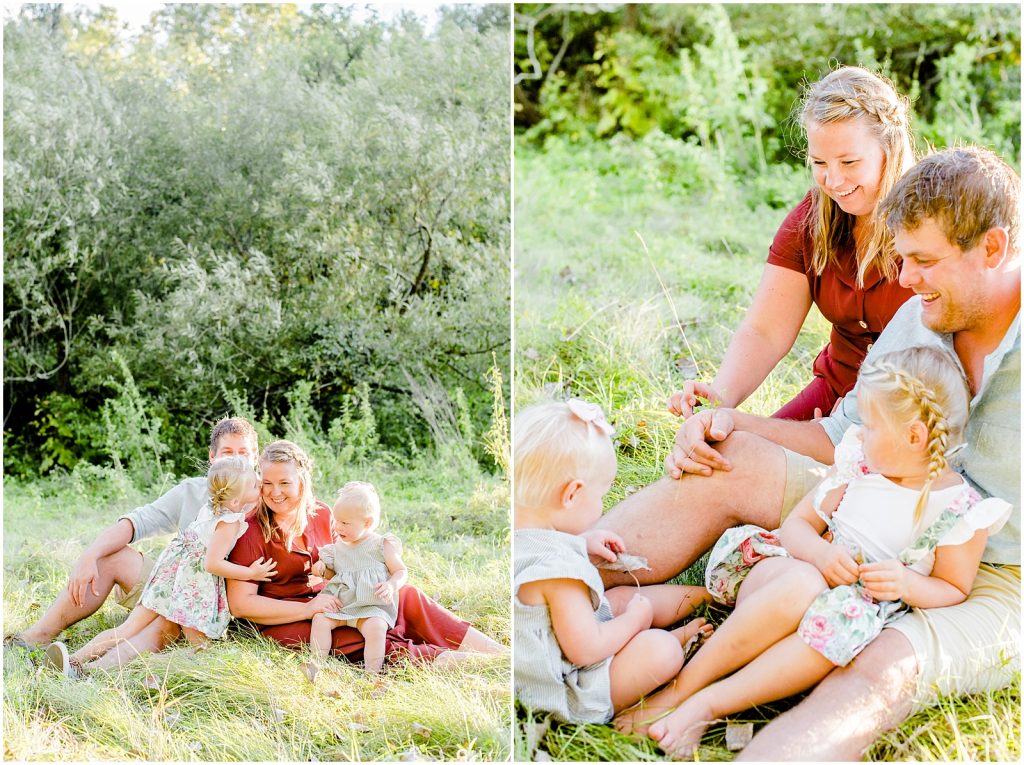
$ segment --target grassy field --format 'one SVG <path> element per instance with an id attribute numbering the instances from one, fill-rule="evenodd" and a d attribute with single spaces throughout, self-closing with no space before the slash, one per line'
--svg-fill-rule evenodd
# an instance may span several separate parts
<path id="1" fill-rule="evenodd" d="M 773 233 L 790 207 L 805 194 L 809 181 L 803 169 L 776 168 L 753 185 L 736 186 L 711 160 L 655 135 L 636 143 L 623 142 L 574 148 L 551 142 L 543 152 L 519 142 L 516 147 L 515 190 L 515 247 L 516 407 L 544 398 L 571 394 L 602 405 L 617 429 L 618 474 L 605 507 L 660 477 L 678 421 L 664 408 L 668 397 L 687 377 L 711 379 L 732 332 L 742 318 L 758 282 Z M 992 695 L 948 700 L 882 737 L 867 755 L 871 760 L 1018 760 L 1020 756 L 1020 683 Z M 550 725 L 521 709 L 515 732 L 515 759 L 530 760 L 545 752 L 554 760 L 642 761 L 663 759 L 651 742 L 634 742 L 606 726 Z M 828 338 L 828 324 L 813 310 L 794 348 L 743 408 L 767 416 L 806 383 L 812 360 Z M 724 724 L 710 728 L 699 753 L 700 760 L 731 760 L 724 743 Z M 779 704 L 735 716 L 734 721 L 766 722 L 787 706 Z M 702 560 L 682 576 L 684 581 L 701 582 Z"/>
<path id="2" fill-rule="evenodd" d="M 415 667 L 403 662 L 388 671 L 386 691 L 377 691 L 360 669 L 339 661 L 334 671 L 321 673 L 315 692 L 298 671 L 303 656 L 266 640 L 240 633 L 193 657 L 187 647 L 176 647 L 117 671 L 74 682 L 39 666 L 42 652 L 7 651 L 4 656 L 4 758 L 17 760 L 344 761 L 418 759 L 494 761 L 510 757 L 510 660 L 477 658 L 456 668 Z M 379 466 L 356 471 L 335 466 L 318 484 L 321 497 L 333 497 L 337 478 L 371 480 L 382 493 L 385 526 L 403 540 L 410 582 L 506 646 L 510 642 L 508 488 L 503 482 L 445 462 L 423 458 L 410 467 Z M 30 483 L 7 481 L 4 494 L 4 630 L 13 632 L 27 625 L 53 600 L 82 548 L 121 512 L 146 501 L 157 492 L 141 493 L 111 471 L 95 470 Z M 127 613 L 109 601 L 98 613 L 65 632 L 65 640 L 74 648 Z M 168 538 L 143 541 L 142 550 L 157 554 Z"/>

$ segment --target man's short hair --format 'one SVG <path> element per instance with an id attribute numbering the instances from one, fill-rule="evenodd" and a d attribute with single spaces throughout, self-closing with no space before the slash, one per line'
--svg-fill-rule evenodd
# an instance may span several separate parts
<path id="1" fill-rule="evenodd" d="M 913 230 L 928 218 L 935 220 L 949 240 L 965 251 L 974 247 L 988 230 L 999 226 L 1007 229 L 1010 251 L 1016 254 L 1018 242 L 1020 178 L 1008 164 L 992 151 L 974 146 L 945 149 L 923 158 L 904 175 L 880 204 L 878 214 L 891 230 Z"/>
<path id="2" fill-rule="evenodd" d="M 254 427 L 245 419 L 241 417 L 230 417 L 219 420 L 212 428 L 210 439 L 210 452 L 216 455 L 220 440 L 223 436 L 231 434 L 243 436 L 252 443 L 254 452 L 258 449 L 258 438 Z"/>

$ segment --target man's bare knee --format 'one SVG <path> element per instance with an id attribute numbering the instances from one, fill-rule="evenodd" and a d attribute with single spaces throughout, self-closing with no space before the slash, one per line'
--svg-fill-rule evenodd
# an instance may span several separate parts
<path id="1" fill-rule="evenodd" d="M 127 546 L 97 560 L 97 568 L 102 576 L 108 576 L 126 592 L 130 591 L 140 581 L 143 559 L 142 553 Z"/>

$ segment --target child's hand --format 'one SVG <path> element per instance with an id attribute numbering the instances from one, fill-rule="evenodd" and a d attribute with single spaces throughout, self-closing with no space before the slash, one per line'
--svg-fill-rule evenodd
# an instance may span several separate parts
<path id="1" fill-rule="evenodd" d="M 860 575 L 859 566 L 844 546 L 832 544 L 826 544 L 814 563 L 826 580 L 830 587 L 852 584 L 857 581 Z"/>
<path id="2" fill-rule="evenodd" d="M 603 529 L 592 529 L 579 534 L 585 540 L 588 555 L 603 560 L 614 562 L 617 558 L 617 554 L 625 551 L 624 541 L 616 533 Z"/>
<path id="3" fill-rule="evenodd" d="M 386 603 L 394 603 L 396 599 L 397 589 L 393 583 L 389 580 L 380 583 L 375 589 L 375 594 L 377 598 Z"/>
<path id="4" fill-rule="evenodd" d="M 640 624 L 637 632 L 650 628 L 653 620 L 653 606 L 648 598 L 636 593 L 627 605 L 623 615 L 629 615 L 637 619 Z"/>
<path id="5" fill-rule="evenodd" d="M 262 556 L 247 567 L 249 573 L 248 580 L 257 582 L 270 581 L 276 573 L 276 562 L 272 558 L 264 559 Z"/>
<path id="6" fill-rule="evenodd" d="M 907 568 L 897 560 L 885 560 L 877 562 L 864 564 L 859 567 L 860 578 L 868 594 L 877 601 L 893 601 L 905 598 L 907 589 Z"/>
<path id="7" fill-rule="evenodd" d="M 318 560 L 312 564 L 310 571 L 311 574 L 317 577 L 324 578 L 326 571 L 326 565 L 322 560 Z"/>

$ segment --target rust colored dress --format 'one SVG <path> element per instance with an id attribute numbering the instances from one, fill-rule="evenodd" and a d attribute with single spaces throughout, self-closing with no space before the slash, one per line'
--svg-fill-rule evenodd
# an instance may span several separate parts
<path id="1" fill-rule="evenodd" d="M 238 540 L 228 558 L 232 562 L 246 567 L 261 557 L 273 559 L 278 566 L 273 580 L 258 583 L 258 595 L 276 599 L 299 602 L 311 600 L 324 587 L 323 582 L 311 587 L 308 582 L 312 564 L 319 559 L 319 548 L 332 542 L 330 510 L 324 503 L 316 502 L 316 514 L 310 517 L 303 537 L 307 549 L 288 551 L 277 534 L 267 543 L 262 532 L 250 514 L 248 528 Z M 413 586 L 405 585 L 399 590 L 397 621 L 385 636 L 385 654 L 404 653 L 417 658 L 432 659 L 441 651 L 458 648 L 471 625 L 451 613 Z M 309 644 L 311 620 L 304 620 L 286 624 L 270 625 L 252 624 L 264 635 L 289 648 Z M 362 660 L 364 639 L 357 629 L 341 625 L 332 631 L 332 654 L 345 656 L 354 661 Z"/>
<path id="2" fill-rule="evenodd" d="M 853 388 L 859 368 L 867 352 L 898 309 L 914 293 L 872 269 L 866 276 L 864 288 L 856 285 L 857 263 L 852 236 L 837 253 L 837 263 L 825 268 L 820 275 L 815 274 L 811 264 L 814 250 L 809 215 L 811 208 L 811 192 L 787 215 L 779 228 L 769 249 L 767 263 L 803 273 L 807 278 L 813 302 L 832 325 L 830 340 L 813 362 L 813 380 L 794 398 L 772 416 L 781 419 L 811 420 L 816 406 L 827 416 L 837 401 Z"/>

